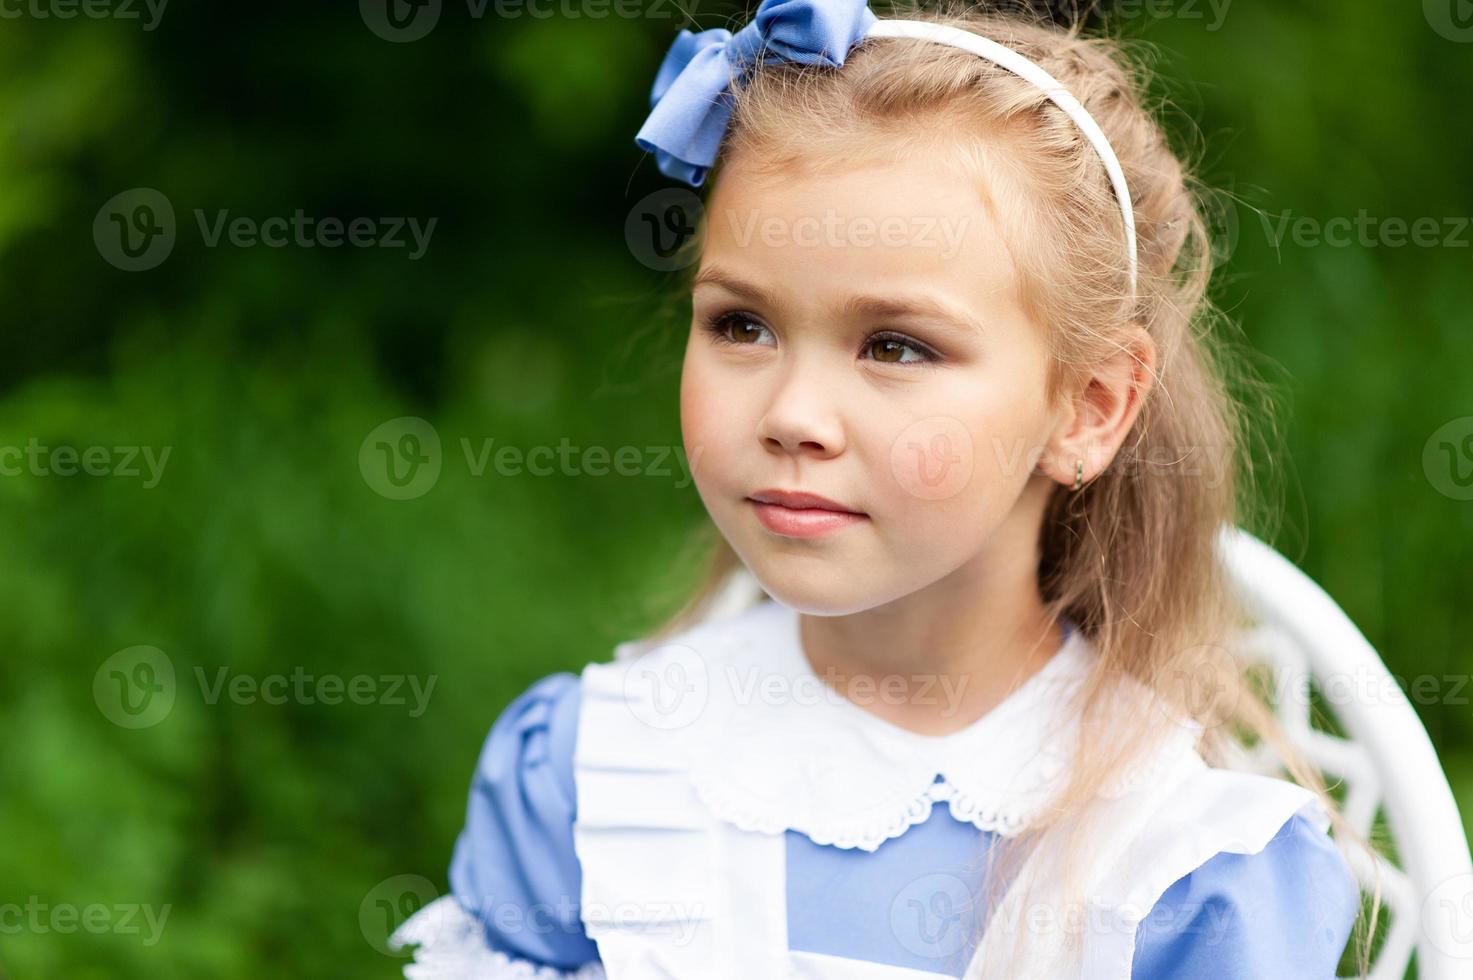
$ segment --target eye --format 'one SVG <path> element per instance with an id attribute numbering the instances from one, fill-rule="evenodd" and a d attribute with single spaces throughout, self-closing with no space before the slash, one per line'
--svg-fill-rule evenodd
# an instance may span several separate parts
<path id="1" fill-rule="evenodd" d="M 904 335 L 892 332 L 885 332 L 871 336 L 866 341 L 866 349 L 872 352 L 875 360 L 881 363 L 929 363 L 939 360 L 939 356 L 928 347 Z M 907 350 L 920 356 L 908 359 L 903 356 Z"/>
<path id="2" fill-rule="evenodd" d="M 753 338 L 768 329 L 751 315 L 738 311 L 729 311 L 713 317 L 709 317 L 704 321 L 707 331 L 717 342 L 732 345 L 749 345 L 755 342 Z"/>
<path id="3" fill-rule="evenodd" d="M 866 338 L 861 352 L 869 352 L 875 362 L 889 364 L 925 364 L 940 361 L 942 357 L 925 344 L 905 335 L 892 331 L 883 331 Z M 740 311 L 729 311 L 702 320 L 706 330 L 717 343 L 734 346 L 771 346 L 760 340 L 764 332 L 771 334 L 770 329 L 750 314 Z"/>

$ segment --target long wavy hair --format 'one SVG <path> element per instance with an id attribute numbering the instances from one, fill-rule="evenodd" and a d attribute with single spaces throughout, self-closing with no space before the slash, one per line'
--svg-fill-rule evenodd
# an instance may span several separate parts
<path id="1" fill-rule="evenodd" d="M 1122 327 L 1144 325 L 1158 349 L 1153 386 L 1125 442 L 1109 466 L 1076 493 L 1057 485 L 1040 528 L 1039 591 L 1051 617 L 1070 617 L 1098 651 L 1094 669 L 1078 690 L 1079 742 L 1066 785 L 1044 817 L 987 850 L 986 908 L 994 909 L 1023 857 L 1041 846 L 1079 855 L 1088 843 L 1084 815 L 1111 775 L 1153 750 L 1177 723 L 1166 712 L 1148 713 L 1123 726 L 1107 709 L 1122 678 L 1133 678 L 1204 729 L 1197 749 L 1210 765 L 1230 765 L 1245 744 L 1267 743 L 1289 778 L 1317 794 L 1330 815 L 1336 844 L 1349 859 L 1351 847 L 1373 856 L 1372 844 L 1353 831 L 1318 772 L 1290 742 L 1269 704 L 1270 694 L 1233 646 L 1249 619 L 1226 582 L 1218 550 L 1218 530 L 1229 524 L 1269 533 L 1277 518 L 1265 477 L 1252 463 L 1250 440 L 1272 434 L 1273 391 L 1249 369 L 1247 344 L 1209 297 L 1223 197 L 1193 176 L 1186 154 L 1175 151 L 1147 96 L 1147 63 L 1118 38 L 1086 35 L 1080 15 L 1061 23 L 1019 4 L 939 7 L 891 6 L 890 15 L 946 24 L 996 40 L 1039 64 L 1081 101 L 1107 136 L 1121 163 L 1135 207 L 1140 284 L 1132 297 L 1120 210 L 1099 156 L 1074 123 L 1035 86 L 971 53 L 921 40 L 870 37 L 853 48 L 841 69 L 767 61 L 733 82 L 732 118 L 707 189 L 716 184 L 728 159 L 778 173 L 798 160 L 839 162 L 867 152 L 900 162 L 910 147 L 934 145 L 939 133 L 962 149 L 979 182 L 1004 176 L 1020 205 L 1004 235 L 1017 268 L 1025 307 L 1048 339 L 1047 397 L 1070 398 L 1090 378 L 1092 367 L 1119 350 Z M 691 543 L 704 554 L 705 573 L 675 614 L 649 636 L 657 642 L 708 616 L 743 563 L 708 521 Z M 1378 878 L 1349 944 L 1362 974 L 1367 971 L 1381 903 Z M 1012 936 L 1012 954 L 1022 952 L 1026 929 Z"/>

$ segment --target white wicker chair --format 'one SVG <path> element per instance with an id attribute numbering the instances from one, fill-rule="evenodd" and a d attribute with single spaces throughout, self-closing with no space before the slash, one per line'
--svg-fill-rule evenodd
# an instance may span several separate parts
<path id="1" fill-rule="evenodd" d="M 1419 980 L 1468 980 L 1473 977 L 1473 863 L 1457 806 L 1435 750 L 1414 709 L 1373 648 L 1339 606 L 1313 580 L 1272 547 L 1240 528 L 1224 527 L 1218 539 L 1230 580 L 1257 623 L 1240 643 L 1245 656 L 1261 659 L 1275 678 L 1275 711 L 1292 739 L 1331 784 L 1344 783 L 1344 814 L 1358 833 L 1368 837 L 1379 808 L 1383 809 L 1400 865 L 1378 856 L 1384 916 L 1390 923 L 1366 980 L 1403 980 L 1415 954 Z M 758 584 L 744 568 L 738 568 L 700 617 L 714 621 L 739 612 L 764 596 Z M 1372 695 L 1334 698 L 1329 707 L 1345 737 L 1315 727 L 1310 720 L 1311 684 L 1333 693 L 1348 678 Z M 1280 768 L 1263 745 L 1260 752 L 1243 755 L 1242 767 L 1275 774 Z M 1368 859 L 1362 858 L 1352 866 L 1367 893 L 1374 875 Z"/>
<path id="2" fill-rule="evenodd" d="M 1389 928 L 1368 977 L 1372 980 L 1399 980 L 1406 975 L 1414 950 L 1419 980 L 1466 980 L 1473 977 L 1473 863 L 1456 803 L 1431 741 L 1403 691 L 1361 632 L 1325 591 L 1277 550 L 1240 528 L 1224 527 L 1218 539 L 1230 578 L 1257 623 L 1243 641 L 1244 651 L 1269 666 L 1275 679 L 1275 710 L 1293 741 L 1332 783 L 1344 781 L 1343 813 L 1357 833 L 1368 835 L 1379 808 L 1383 810 L 1400 866 L 1383 857 L 1377 858 Z M 1312 683 L 1324 697 L 1323 705 L 1344 732 L 1343 737 L 1313 726 L 1310 714 Z M 1249 767 L 1272 772 L 1276 767 L 1263 745 Z M 1373 870 L 1364 858 L 1353 869 L 1368 891 Z"/>

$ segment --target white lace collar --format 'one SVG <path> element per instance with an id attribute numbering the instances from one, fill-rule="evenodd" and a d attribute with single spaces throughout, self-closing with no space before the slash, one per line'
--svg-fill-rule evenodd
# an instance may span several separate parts
<path id="1" fill-rule="evenodd" d="M 1096 651 L 1081 631 L 1070 629 L 1062 646 L 1048 662 L 987 714 L 963 730 L 944 736 L 921 735 L 895 725 L 839 694 L 814 671 L 802 649 L 797 611 L 770 599 L 726 621 L 698 626 L 649 652 L 646 666 L 698 694 L 698 709 L 678 737 L 696 794 L 718 817 L 746 830 L 775 833 L 793 829 L 819 843 L 871 851 L 929 817 L 934 803 L 944 801 L 954 818 L 1007 837 L 1020 832 L 1050 801 L 1066 775 L 1076 720 L 1066 709 L 1070 693 L 1091 666 Z M 1194 744 L 1196 732 L 1187 729 L 1162 752 L 1109 782 L 1105 795 L 1123 796 Z M 621 644 L 616 657 L 629 658 L 633 644 Z"/>

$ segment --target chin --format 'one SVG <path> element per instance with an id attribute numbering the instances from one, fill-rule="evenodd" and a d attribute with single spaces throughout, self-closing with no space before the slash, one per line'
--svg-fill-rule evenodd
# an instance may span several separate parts
<path id="1" fill-rule="evenodd" d="M 769 562 L 746 562 L 747 566 L 763 590 L 775 600 L 803 614 L 817 616 L 842 616 L 864 611 L 881 603 L 882 598 L 864 593 L 841 568 L 824 569 L 811 564 L 806 570 L 795 567 L 808 562 L 798 562 L 786 557 L 779 557 Z"/>

